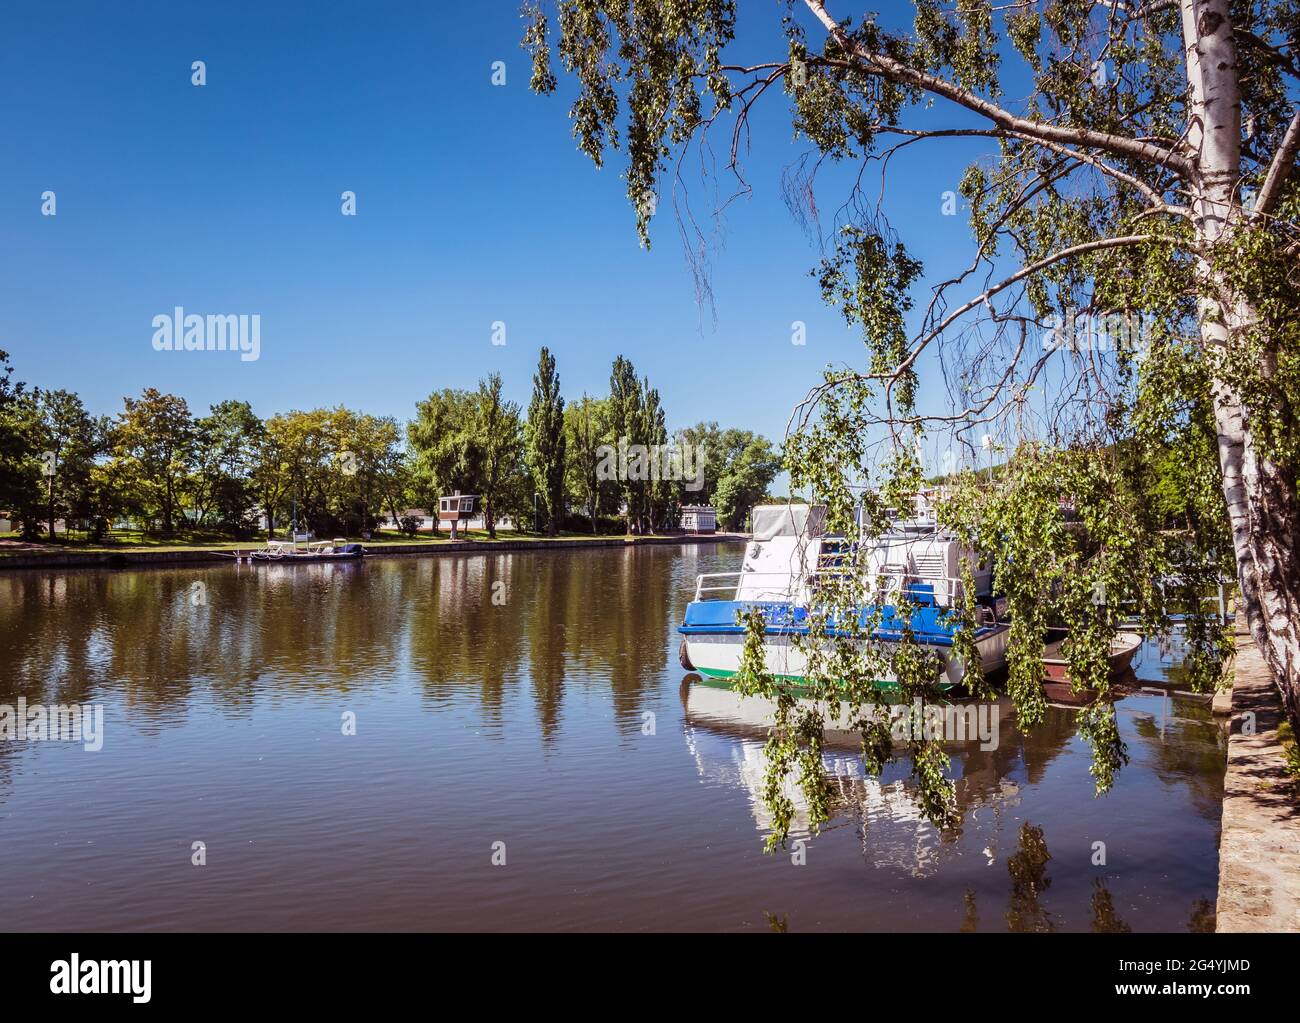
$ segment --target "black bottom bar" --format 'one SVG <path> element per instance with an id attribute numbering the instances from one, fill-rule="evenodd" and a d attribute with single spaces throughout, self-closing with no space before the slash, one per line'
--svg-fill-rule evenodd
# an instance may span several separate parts
<path id="1" fill-rule="evenodd" d="M 545 1002 L 562 1012 L 554 996 L 626 986 L 630 1005 L 655 999 L 655 988 L 699 984 L 703 1000 L 733 1006 L 791 999 L 806 1006 L 859 986 L 867 1006 L 873 990 L 885 990 L 922 1004 L 980 1009 L 1062 1005 L 1073 1011 L 1099 1005 L 1209 1005 L 1221 1012 L 1260 999 L 1285 1005 L 1293 993 L 1300 935 L 958 935 L 686 936 L 162 934 L 94 935 L 21 934 L 8 937 L 0 964 L 0 986 L 6 1007 L 72 1008 L 78 1012 L 264 1008 L 312 1009 L 378 1008 L 474 999 L 486 1010 L 508 1011 L 516 998 L 521 1012 L 536 1014 Z"/>

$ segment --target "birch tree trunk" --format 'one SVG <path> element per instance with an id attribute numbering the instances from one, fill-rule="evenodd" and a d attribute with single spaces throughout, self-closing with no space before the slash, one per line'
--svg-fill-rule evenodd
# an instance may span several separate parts
<path id="1" fill-rule="evenodd" d="M 1300 717 L 1300 560 L 1297 556 L 1297 537 L 1300 533 L 1300 510 L 1297 506 L 1294 472 L 1260 456 L 1252 437 L 1247 409 L 1238 401 L 1226 396 L 1216 399 L 1216 421 L 1224 490 L 1230 520 L 1243 608 L 1252 637 L 1273 672 L 1291 717 Z"/>
<path id="2" fill-rule="evenodd" d="M 1213 397 L 1223 491 L 1232 534 L 1242 606 L 1254 641 L 1271 669 L 1292 719 L 1300 717 L 1300 557 L 1297 553 L 1300 523 L 1294 467 L 1278 464 L 1260 450 L 1252 428 L 1251 411 L 1230 381 L 1215 379 Z M 1189 86 L 1189 142 L 1199 150 L 1195 209 L 1203 285 L 1200 306 L 1201 336 L 1208 355 L 1216 358 L 1237 346 L 1256 319 L 1248 300 L 1233 291 L 1214 270 L 1213 253 L 1230 242 L 1244 215 L 1238 191 L 1241 169 L 1241 109 L 1237 58 L 1228 0 L 1182 0 L 1182 16 Z"/>

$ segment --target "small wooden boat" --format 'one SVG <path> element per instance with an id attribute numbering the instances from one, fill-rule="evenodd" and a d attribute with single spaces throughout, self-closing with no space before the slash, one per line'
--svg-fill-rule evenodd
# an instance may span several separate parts
<path id="1" fill-rule="evenodd" d="M 1044 667 L 1044 691 L 1050 699 L 1066 702 L 1079 699 L 1072 691 L 1068 670 L 1068 660 L 1063 656 L 1062 648 L 1066 635 L 1057 630 L 1052 632 L 1045 646 L 1042 660 Z M 1143 641 L 1141 634 L 1122 632 L 1112 638 L 1108 657 L 1110 676 L 1112 680 L 1120 679 L 1131 673 L 1131 663 Z"/>

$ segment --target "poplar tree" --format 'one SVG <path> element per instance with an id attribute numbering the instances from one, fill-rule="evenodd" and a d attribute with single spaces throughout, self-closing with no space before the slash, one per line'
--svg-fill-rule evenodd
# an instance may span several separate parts
<path id="1" fill-rule="evenodd" d="M 627 448 L 641 443 L 644 424 L 643 395 L 633 364 L 620 354 L 614 361 L 611 372 L 609 406 L 612 445 L 620 452 L 617 473 L 620 493 L 626 508 L 625 517 L 628 532 L 641 532 L 643 509 L 641 488 L 624 460 Z"/>
<path id="2" fill-rule="evenodd" d="M 566 437 L 564 427 L 564 400 L 560 393 L 560 382 L 556 369 L 556 360 L 546 347 L 541 347 L 538 368 L 533 378 L 533 390 L 526 421 L 527 458 L 534 484 L 544 503 L 547 519 L 546 532 L 553 537 L 558 531 L 558 522 L 564 511 L 566 451 Z"/>

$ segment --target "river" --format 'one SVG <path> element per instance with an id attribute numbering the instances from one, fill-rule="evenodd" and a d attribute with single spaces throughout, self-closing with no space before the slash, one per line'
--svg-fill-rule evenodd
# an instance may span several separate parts
<path id="1" fill-rule="evenodd" d="M 734 570 L 741 548 L 713 544 L 379 559 L 348 565 L 248 565 L 108 571 L 17 571 L 0 574 L 0 705 L 101 707 L 102 742 L 0 740 L 0 916 L 11 930 L 426 930 L 441 929 L 938 930 L 1188 930 L 1212 925 L 1226 737 L 1204 698 L 1141 693 L 1118 701 L 1117 713 L 1130 758 L 1111 794 L 1096 799 L 1073 710 L 1056 706 L 1032 736 L 1021 735 L 1003 704 L 997 748 L 950 746 L 963 821 L 943 835 L 918 817 L 904 761 L 869 779 L 849 742 L 827 752 L 838 790 L 836 817 L 814 837 L 798 818 L 791 849 L 763 853 L 762 726 L 730 691 L 700 686 L 677 665 L 675 632 L 697 572 Z M 1178 651 L 1147 643 L 1136 662 L 1140 678 L 1176 679 Z"/>

